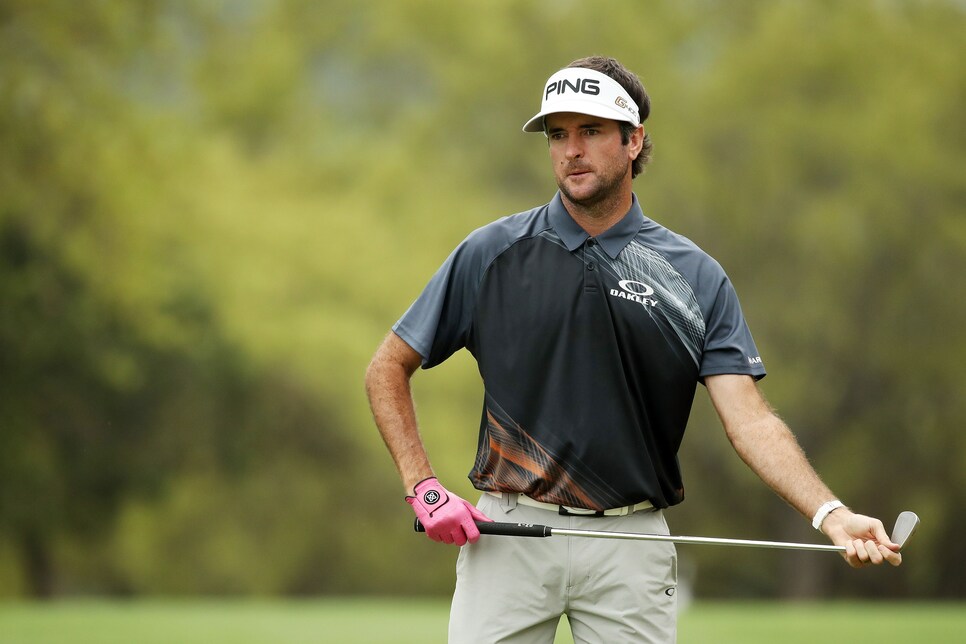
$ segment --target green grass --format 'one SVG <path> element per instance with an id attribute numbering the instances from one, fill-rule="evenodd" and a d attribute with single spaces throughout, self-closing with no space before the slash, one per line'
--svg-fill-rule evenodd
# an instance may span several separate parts
<path id="1" fill-rule="evenodd" d="M 47 603 L 0 602 L 0 641 L 4 644 L 162 644 L 276 644 L 280 643 L 397 644 L 429 644 L 445 642 L 448 603 L 434 600 L 364 599 L 324 599 L 299 601 L 271 600 L 244 601 L 212 600 L 67 601 Z M 831 603 L 827 604 L 734 603 L 698 603 L 682 614 L 679 623 L 679 644 L 749 644 L 781 642 L 785 644 L 826 644 L 864 642 L 930 644 L 961 641 L 966 630 L 966 604 Z M 558 630 L 557 643 L 573 642 L 565 623 Z"/>

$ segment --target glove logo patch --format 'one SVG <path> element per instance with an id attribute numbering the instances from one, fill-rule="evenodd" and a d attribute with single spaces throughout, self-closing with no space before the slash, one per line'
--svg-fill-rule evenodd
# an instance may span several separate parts
<path id="1" fill-rule="evenodd" d="M 423 498 L 424 502 L 429 505 L 433 505 L 440 501 L 440 494 L 435 490 L 430 490 L 425 493 Z"/>

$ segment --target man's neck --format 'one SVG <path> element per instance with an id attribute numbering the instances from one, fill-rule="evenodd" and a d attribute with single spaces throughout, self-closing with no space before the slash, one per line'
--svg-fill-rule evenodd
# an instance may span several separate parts
<path id="1" fill-rule="evenodd" d="M 600 202 L 586 206 L 572 202 L 565 195 L 561 194 L 561 199 L 568 212 L 577 224 L 590 236 L 597 236 L 622 220 L 629 210 L 633 202 L 632 192 L 628 190 L 617 191 L 610 197 Z"/>

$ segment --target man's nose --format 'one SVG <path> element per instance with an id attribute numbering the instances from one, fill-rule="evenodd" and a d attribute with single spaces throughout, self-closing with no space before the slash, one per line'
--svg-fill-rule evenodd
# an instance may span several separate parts
<path id="1" fill-rule="evenodd" d="M 580 158 L 583 154 L 583 147 L 579 137 L 572 136 L 567 138 L 567 143 L 565 152 L 567 159 L 573 159 Z"/>

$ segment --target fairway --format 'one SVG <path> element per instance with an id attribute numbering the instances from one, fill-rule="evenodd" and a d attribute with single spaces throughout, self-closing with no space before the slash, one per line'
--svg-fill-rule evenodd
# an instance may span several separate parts
<path id="1" fill-rule="evenodd" d="M 119 644 L 123 643 L 240 644 L 314 643 L 353 644 L 432 644 L 445 642 L 448 603 L 443 600 L 361 599 L 321 599 L 317 600 L 67 601 L 44 604 L 8 602 L 0 604 L 0 640 L 5 644 Z M 961 641 L 966 628 L 966 604 L 835 603 L 830 604 L 698 602 L 680 617 L 679 642 L 683 644 L 752 644 L 759 643 L 808 644 L 864 641 L 894 644 L 932 644 Z M 557 643 L 573 642 L 564 623 L 558 631 Z"/>

